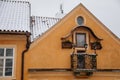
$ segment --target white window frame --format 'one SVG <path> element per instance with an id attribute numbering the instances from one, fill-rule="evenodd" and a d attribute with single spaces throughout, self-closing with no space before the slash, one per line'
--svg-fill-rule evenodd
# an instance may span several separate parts
<path id="1" fill-rule="evenodd" d="M 4 62 L 3 60 L 3 75 L 1 76 L 0 77 L 13 77 L 14 71 L 14 61 L 15 49 L 14 47 L 0 47 L 0 49 L 4 49 L 4 55 L 5 56 L 1 57 L 0 58 L 1 59 L 5 60 Z M 5 66 L 6 60 L 7 59 L 12 59 L 12 75 L 10 76 L 5 76 Z M 13 56 L 12 57 L 10 56 L 6 57 L 6 49 L 13 49 Z"/>
<path id="2" fill-rule="evenodd" d="M 89 35 L 87 31 L 82 31 L 84 30 L 80 31 L 75 31 L 73 34 L 73 43 L 76 44 L 76 34 L 78 33 L 82 34 L 86 34 L 86 44 L 88 44 L 87 50 L 89 47 Z M 75 47 L 75 52 L 77 53 L 78 50 L 85 51 L 85 48 L 83 47 Z"/>
<path id="3" fill-rule="evenodd" d="M 77 47 L 84 48 L 84 45 L 78 45 L 78 43 L 77 43 L 79 40 L 78 41 L 78 36 L 84 36 L 84 41 L 86 45 L 87 40 L 86 42 L 86 33 L 76 33 L 75 38 L 76 36 L 76 45 Z"/>

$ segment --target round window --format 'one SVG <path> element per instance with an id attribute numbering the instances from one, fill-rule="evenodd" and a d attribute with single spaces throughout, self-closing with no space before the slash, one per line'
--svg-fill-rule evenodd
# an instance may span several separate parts
<path id="1" fill-rule="evenodd" d="M 83 25 L 84 21 L 83 17 L 81 16 L 80 15 L 77 19 L 77 23 L 80 25 Z"/>

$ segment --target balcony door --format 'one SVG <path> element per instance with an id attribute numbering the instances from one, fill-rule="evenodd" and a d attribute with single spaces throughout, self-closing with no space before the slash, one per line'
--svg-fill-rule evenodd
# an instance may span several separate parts
<path id="1" fill-rule="evenodd" d="M 80 69 L 84 69 L 85 67 L 85 57 L 84 53 L 86 52 L 83 51 L 77 51 L 78 56 L 77 54 L 78 63 L 77 67 Z"/>

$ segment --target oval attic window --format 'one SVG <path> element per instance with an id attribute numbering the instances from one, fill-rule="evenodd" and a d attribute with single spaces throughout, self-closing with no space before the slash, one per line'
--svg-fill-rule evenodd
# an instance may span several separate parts
<path id="1" fill-rule="evenodd" d="M 77 19 L 77 23 L 80 25 L 83 25 L 84 21 L 83 17 L 81 16 L 80 15 Z"/>

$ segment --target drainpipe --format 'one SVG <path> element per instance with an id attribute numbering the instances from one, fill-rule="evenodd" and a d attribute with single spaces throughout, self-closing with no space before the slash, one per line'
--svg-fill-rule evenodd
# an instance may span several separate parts
<path id="1" fill-rule="evenodd" d="M 22 58 L 21 61 L 22 59 L 21 64 L 21 80 L 24 80 L 24 65 L 25 53 L 29 50 L 30 44 L 31 43 L 29 37 L 30 39 L 30 33 L 26 32 L 26 48 L 27 49 L 23 50 L 22 54 Z"/>
<path id="2" fill-rule="evenodd" d="M 27 49 L 23 50 L 22 54 L 21 67 L 21 80 L 24 80 L 24 64 L 25 54 L 29 49 L 31 42 L 30 41 L 30 37 L 31 33 L 27 32 L 26 33 L 26 48 Z M 29 18 L 31 15 L 31 5 L 28 1 L 29 7 Z M 30 22 L 30 28 L 31 26 L 31 19 L 29 20 Z"/>

